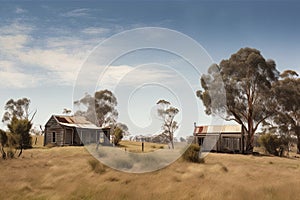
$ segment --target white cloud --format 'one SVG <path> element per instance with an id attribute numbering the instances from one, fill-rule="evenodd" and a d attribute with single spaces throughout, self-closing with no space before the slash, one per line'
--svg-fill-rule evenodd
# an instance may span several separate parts
<path id="1" fill-rule="evenodd" d="M 87 16 L 88 14 L 89 9 L 83 8 L 79 9 L 75 9 L 63 14 L 62 15 L 62 16 L 69 17 L 78 17 Z"/>
<path id="2" fill-rule="evenodd" d="M 20 88 L 35 87 L 40 79 L 41 78 L 35 77 L 34 78 L 34 74 L 26 74 L 17 68 L 13 62 L 5 60 L 1 60 L 3 61 L 0 61 L 0 79 L 1 81 L 0 88 Z"/>
<path id="3" fill-rule="evenodd" d="M 78 36 L 72 36 L 70 37 L 66 36 L 63 36 L 59 37 L 55 37 L 47 38 L 45 42 L 46 44 L 46 48 L 56 49 L 60 49 L 63 48 L 67 51 L 75 53 L 76 51 L 85 52 L 92 49 L 97 45 L 103 40 L 106 38 L 96 37 L 98 38 L 89 38 L 87 39 L 81 38 Z"/>
<path id="4" fill-rule="evenodd" d="M 3 83 L 0 87 L 16 88 L 33 87 L 37 86 L 36 82 L 41 80 L 47 84 L 63 84 L 72 85 L 76 78 L 77 72 L 89 51 L 94 45 L 91 41 L 82 39 L 74 36 L 70 38 L 67 37 L 51 38 L 42 39 L 42 41 L 31 37 L 32 26 L 21 25 L 18 23 L 13 23 L 11 24 L 0 27 L 0 54 L 2 58 L 2 62 L 0 64 L 0 76 Z M 36 43 L 42 43 L 47 44 L 42 48 L 41 46 L 37 47 Z"/>
<path id="5" fill-rule="evenodd" d="M 29 33 L 33 30 L 31 26 L 24 25 L 17 22 L 15 22 L 8 25 L 1 26 L 0 29 L 0 46 L 1 46 L 0 50 L 1 54 L 10 53 L 24 47 L 25 44 L 29 42 L 31 38 L 30 37 Z"/>
<path id="6" fill-rule="evenodd" d="M 104 34 L 110 32 L 110 29 L 99 27 L 92 27 L 77 31 L 73 36 L 66 36 L 39 38 L 35 38 L 30 34 L 35 31 L 34 27 L 25 24 L 21 25 L 18 23 L 11 23 L 13 24 L 0 27 L 0 43 L 0 52 L 6 63 L 2 62 L 0 70 L 1 74 L 1 80 L 5 83 L 5 87 L 14 88 L 34 87 L 41 85 L 40 83 L 52 85 L 73 85 L 79 71 L 87 56 L 99 42 L 105 38 L 97 36 L 97 34 Z M 155 70 L 148 68 L 137 68 L 127 65 L 121 65 L 119 66 L 112 66 L 108 68 L 102 81 L 103 86 L 107 88 L 120 82 L 125 85 L 131 85 L 140 84 L 146 81 L 161 81 L 172 80 L 173 76 L 162 70 Z M 84 72 L 81 84 L 96 84 L 101 72 L 96 62 L 92 68 Z M 101 56 L 107 56 L 116 49 L 108 48 L 105 52 L 105 54 L 101 53 Z M 74 13 L 86 12 L 88 10 L 78 10 Z M 95 35 L 89 37 L 83 36 L 82 33 L 86 34 Z M 90 78 L 95 76 L 94 80 Z"/>
<path id="7" fill-rule="evenodd" d="M 17 22 L 14 22 L 10 24 L 1 26 L 0 33 L 1 35 L 6 34 L 14 34 L 12 35 L 21 34 L 26 34 L 32 31 L 33 29 L 33 27 L 28 25 L 29 24 L 20 24 L 20 23 L 16 21 Z"/>
<path id="8" fill-rule="evenodd" d="M 20 14 L 25 13 L 28 11 L 22 8 L 18 7 L 17 7 L 15 11 L 15 13 Z"/>
<path id="9" fill-rule="evenodd" d="M 168 70 L 161 68 L 153 67 L 152 69 L 150 64 L 146 67 L 134 67 L 126 65 L 122 65 L 120 66 L 109 66 L 101 78 L 100 76 L 99 86 L 103 88 L 109 88 L 113 89 L 113 87 L 122 85 L 123 86 L 133 86 L 142 85 L 145 83 L 166 83 L 168 82 L 175 83 L 178 76 Z"/>
<path id="10" fill-rule="evenodd" d="M 4 36 L 0 36 L 0 43 L 1 49 L 0 51 L 4 51 L 7 50 L 11 51 L 12 50 L 16 50 L 21 48 L 26 44 L 29 39 L 30 38 L 26 35 L 2 35 Z"/>
<path id="11" fill-rule="evenodd" d="M 106 34 L 110 32 L 110 29 L 106 28 L 98 27 L 90 27 L 85 29 L 82 31 L 82 32 L 86 34 L 95 35 L 101 35 Z"/>
<path id="12" fill-rule="evenodd" d="M 77 72 L 82 62 L 83 58 L 78 55 L 73 55 L 69 54 L 64 50 L 52 50 L 35 49 L 19 54 L 20 61 L 26 65 L 30 65 L 37 66 L 47 72 L 49 76 L 47 82 L 55 82 L 59 84 L 64 84 L 69 85 L 73 84 L 73 83 L 76 78 Z"/>

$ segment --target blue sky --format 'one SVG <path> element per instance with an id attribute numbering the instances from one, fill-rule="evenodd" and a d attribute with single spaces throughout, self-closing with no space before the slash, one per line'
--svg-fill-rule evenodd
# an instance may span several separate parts
<path id="1" fill-rule="evenodd" d="M 63 1 L 34 1 L 16 2 L 0 1 L 0 76 L 1 82 L 0 93 L 1 117 L 4 110 L 4 105 L 8 99 L 26 97 L 32 99 L 31 110 L 38 110 L 34 121 L 36 125 L 45 123 L 51 114 L 62 112 L 63 108 L 73 108 L 73 87 L 81 67 L 95 46 L 112 35 L 135 28 L 148 27 L 163 27 L 181 32 L 192 38 L 201 44 L 214 61 L 218 63 L 223 59 L 227 58 L 241 48 L 246 46 L 259 49 L 266 58 L 275 59 L 278 70 L 293 69 L 299 72 L 300 32 L 299 17 L 300 4 L 296 1 L 190 1 L 185 2 L 157 1 L 143 1 L 101 2 L 89 1 L 85 2 Z M 121 72 L 128 73 L 132 66 L 145 64 L 149 61 L 154 62 L 168 62 L 175 67 L 188 66 L 184 61 L 164 53 L 144 51 L 136 54 L 130 54 L 118 60 L 113 63 L 117 70 L 109 75 L 114 76 Z M 139 103 L 154 96 L 155 90 L 150 87 L 145 89 L 146 92 L 136 96 L 136 106 L 119 104 L 121 110 L 132 107 L 131 116 L 138 116 L 131 120 L 125 113 L 120 113 L 120 120 L 126 122 L 132 120 L 139 124 L 147 125 L 152 115 L 151 101 L 147 103 Z M 142 69 L 147 71 L 144 78 L 164 79 L 163 67 L 159 68 L 149 65 Z M 210 123 L 210 119 L 204 117 L 203 111 L 199 111 L 203 118 L 202 122 L 192 117 L 188 118 L 192 127 L 194 121 L 204 124 Z M 163 97 L 171 99 L 174 105 L 181 106 L 171 94 Z M 134 134 L 142 130 L 129 127 Z M 151 76 L 150 70 L 155 71 L 156 76 Z M 144 116 L 141 110 L 146 110 L 148 114 Z M 120 87 L 117 91 L 127 91 Z M 164 94 L 157 91 L 158 96 Z M 197 81 L 192 83 L 196 87 Z M 172 63 L 174 59 L 179 61 Z M 190 132 L 186 128 L 184 132 Z M 111 84 L 107 82 L 107 87 Z"/>

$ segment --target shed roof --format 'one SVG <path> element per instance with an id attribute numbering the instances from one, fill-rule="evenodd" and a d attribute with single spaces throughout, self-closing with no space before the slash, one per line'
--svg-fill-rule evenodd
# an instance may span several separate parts
<path id="1" fill-rule="evenodd" d="M 223 133 L 241 133 L 241 126 L 239 125 L 210 125 L 208 126 L 196 126 L 194 130 L 194 135 L 203 134 Z"/>
<path id="2" fill-rule="evenodd" d="M 63 125 L 63 126 L 79 128 L 90 129 L 101 129 L 101 128 L 96 126 L 96 125 L 89 121 L 84 117 L 80 116 L 73 116 L 57 115 L 53 115 L 53 116 L 59 124 Z"/>

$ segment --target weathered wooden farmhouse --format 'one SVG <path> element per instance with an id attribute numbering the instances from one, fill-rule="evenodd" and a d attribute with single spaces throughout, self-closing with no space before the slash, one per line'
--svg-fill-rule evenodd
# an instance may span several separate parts
<path id="1" fill-rule="evenodd" d="M 195 126 L 194 131 L 195 142 L 199 144 L 201 147 L 202 151 L 228 152 L 241 153 L 244 145 L 242 145 L 242 130 L 240 125 L 212 125 L 210 126 Z"/>
<path id="2" fill-rule="evenodd" d="M 110 143 L 110 128 L 102 128 L 98 127 L 94 124 L 88 121 L 84 117 L 78 116 L 70 116 L 56 115 L 52 115 L 48 121 L 45 126 L 45 130 L 44 145 L 50 144 L 54 144 L 58 146 L 73 145 L 80 145 L 93 143 L 108 144 Z"/>

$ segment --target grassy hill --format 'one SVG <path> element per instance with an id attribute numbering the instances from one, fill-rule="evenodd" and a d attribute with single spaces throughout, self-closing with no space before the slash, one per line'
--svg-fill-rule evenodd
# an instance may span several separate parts
<path id="1" fill-rule="evenodd" d="M 96 160 L 82 147 L 57 147 L 49 149 L 31 149 L 25 151 L 22 158 L 10 160 L 0 160 L 0 199 L 206 199 L 271 199 L 300 199 L 298 194 L 300 186 L 300 160 L 274 157 L 260 157 L 240 155 L 220 154 L 210 154 L 206 157 L 205 164 L 196 164 L 178 160 L 170 166 L 158 171 L 142 174 L 135 174 L 120 172 L 104 166 Z"/>

